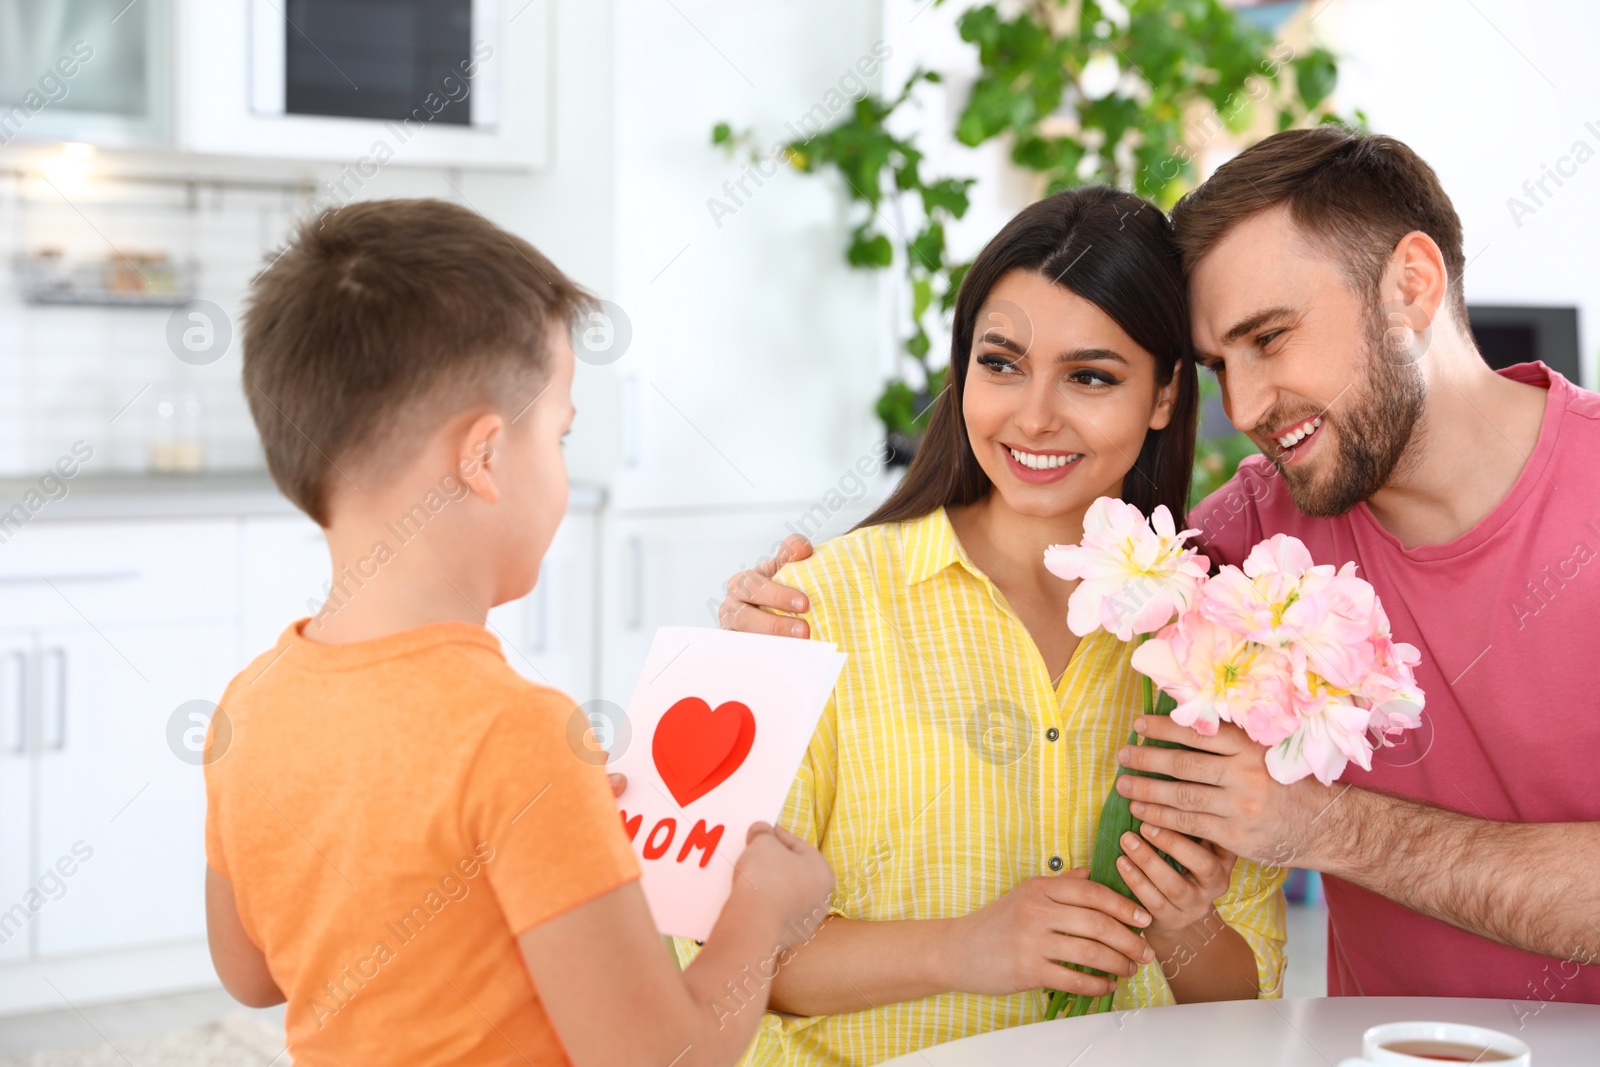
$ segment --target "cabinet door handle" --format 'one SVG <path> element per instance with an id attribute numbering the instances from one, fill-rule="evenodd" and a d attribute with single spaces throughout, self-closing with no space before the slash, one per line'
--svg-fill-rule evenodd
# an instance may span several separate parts
<path id="1" fill-rule="evenodd" d="M 16 738 L 14 744 L 8 748 L 11 753 L 17 755 L 26 754 L 28 742 L 28 703 L 27 699 L 28 691 L 27 677 L 28 669 L 28 657 L 21 650 L 13 650 L 8 655 L 16 675 L 15 686 L 13 692 L 16 704 L 15 718 Z"/>
<path id="2" fill-rule="evenodd" d="M 632 470 L 640 467 L 642 454 L 642 413 L 640 380 L 638 374 L 629 374 L 623 378 L 623 449 L 625 465 Z"/>
<path id="3" fill-rule="evenodd" d="M 628 539 L 628 550 L 631 586 L 628 612 L 626 623 L 629 628 L 636 630 L 642 626 L 644 617 L 644 553 L 642 539 L 636 535 Z"/>
<path id="4" fill-rule="evenodd" d="M 115 571 L 111 572 L 20 573 L 12 574 L 0 574 L 0 585 L 18 585 L 87 582 L 116 582 L 137 580 L 143 576 L 140 571 Z"/>
<path id="5" fill-rule="evenodd" d="M 58 646 L 48 649 L 45 653 L 46 658 L 53 661 L 55 666 L 55 735 L 53 741 L 44 746 L 53 751 L 61 751 L 66 747 L 67 731 L 67 654 L 64 648 Z"/>
<path id="6" fill-rule="evenodd" d="M 542 573 L 540 579 L 534 590 L 528 606 L 528 614 L 529 628 L 531 632 L 530 651 L 538 655 L 547 651 L 549 639 L 549 620 L 550 578 Z"/>

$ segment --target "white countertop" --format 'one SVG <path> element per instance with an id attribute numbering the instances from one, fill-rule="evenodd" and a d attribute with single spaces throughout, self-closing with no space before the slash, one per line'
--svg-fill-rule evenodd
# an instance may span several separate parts
<path id="1" fill-rule="evenodd" d="M 37 521 L 62 521 L 244 516 L 297 514 L 297 509 L 280 494 L 265 471 L 238 471 L 171 474 L 80 475 L 64 480 L 67 494 L 47 501 L 32 517 Z M 0 513 L 23 501 L 29 491 L 41 492 L 38 478 L 0 477 Z M 572 484 L 568 512 L 591 512 L 599 510 L 605 498 L 603 489 L 593 484 Z"/>
<path id="2" fill-rule="evenodd" d="M 935 1046 L 886 1062 L 883 1067 L 1064 1067 L 1327 1067 L 1360 1055 L 1363 1031 L 1380 1023 L 1418 1020 L 1456 1022 L 1503 1031 L 1529 1045 L 1533 1067 L 1589 1067 L 1600 1062 L 1600 1005 L 1477 999 L 1332 997 L 1224 1002 L 1157 1007 L 1021 1026 Z"/>

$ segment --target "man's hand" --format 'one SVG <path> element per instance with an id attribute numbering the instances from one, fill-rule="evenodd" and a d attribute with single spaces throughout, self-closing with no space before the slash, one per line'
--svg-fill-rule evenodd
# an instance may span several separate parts
<path id="1" fill-rule="evenodd" d="M 1147 823 L 1204 839 L 1251 860 L 1275 866 L 1318 866 L 1312 851 L 1314 823 L 1339 800 L 1348 786 L 1325 787 L 1310 777 L 1286 786 L 1272 779 L 1265 766 L 1265 750 L 1235 725 L 1223 723 L 1215 736 L 1207 737 L 1164 716 L 1143 716 L 1135 721 L 1135 730 L 1150 739 L 1176 742 L 1201 751 L 1193 752 L 1146 745 L 1122 747 L 1118 761 L 1127 768 L 1167 775 L 1178 781 L 1167 781 L 1126 774 L 1117 779 L 1119 792 L 1132 800 L 1131 813 Z"/>
<path id="2" fill-rule="evenodd" d="M 800 534 L 793 534 L 784 540 L 774 557 L 733 576 L 727 583 L 725 599 L 717 612 L 722 629 L 779 636 L 809 637 L 809 626 L 806 622 L 760 610 L 765 607 L 802 614 L 810 609 L 807 599 L 800 591 L 773 581 L 774 575 L 788 563 L 807 558 L 812 554 L 812 544 Z"/>
<path id="3" fill-rule="evenodd" d="M 1600 958 L 1600 822 L 1503 823 L 1340 783 L 1327 788 L 1310 777 L 1286 786 L 1269 777 L 1264 750 L 1235 726 L 1223 723 L 1214 737 L 1205 737 L 1162 716 L 1142 716 L 1134 727 L 1148 738 L 1181 743 L 1201 751 L 1191 752 L 1140 745 L 1122 748 L 1118 760 L 1128 768 L 1170 775 L 1176 782 L 1123 774 L 1117 781 L 1135 816 L 1166 829 L 1201 837 L 1243 857 L 1279 867 L 1296 866 L 1317 870 L 1353 883 L 1425 915 L 1521 950 L 1586 964 Z"/>

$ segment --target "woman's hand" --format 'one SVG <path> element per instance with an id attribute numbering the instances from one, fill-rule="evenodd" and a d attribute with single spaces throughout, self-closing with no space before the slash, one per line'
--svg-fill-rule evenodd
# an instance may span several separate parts
<path id="1" fill-rule="evenodd" d="M 1152 916 L 1113 890 L 1088 880 L 1088 870 L 1074 869 L 1055 876 L 1033 877 L 979 910 L 954 921 L 955 936 L 949 965 L 952 990 L 998 996 L 1046 988 L 1099 996 L 1115 991 L 1116 979 L 1087 974 L 1060 966 L 1060 962 L 1085 965 L 1115 976 L 1132 976 L 1139 966 L 1154 959 L 1154 951 L 1131 926 L 1145 927 Z"/>
<path id="2" fill-rule="evenodd" d="M 1145 840 L 1132 833 L 1125 833 L 1120 841 L 1125 854 L 1117 860 L 1118 869 L 1128 886 L 1153 917 L 1148 933 L 1174 935 L 1206 920 L 1214 912 L 1214 902 L 1228 891 L 1236 856 L 1217 845 L 1196 842 L 1183 835 L 1145 823 L 1140 829 Z M 1156 852 L 1157 846 L 1183 865 L 1187 873 L 1179 873 Z"/>
<path id="3" fill-rule="evenodd" d="M 1258 996 L 1255 955 L 1241 934 L 1226 923 L 1215 910 L 1214 903 L 1228 891 L 1236 855 L 1211 842 L 1196 842 L 1184 835 L 1145 822 L 1139 835 L 1125 833 L 1120 841 L 1126 855 L 1118 858 L 1118 868 L 1129 888 L 1155 917 L 1144 933 L 1156 954 L 1175 1001 L 1179 1003 Z M 1157 846 L 1184 866 L 1188 873 L 1182 875 L 1156 853 Z"/>
<path id="4" fill-rule="evenodd" d="M 800 534 L 791 534 L 782 543 L 773 557 L 734 575 L 727 581 L 725 598 L 718 610 L 719 623 L 722 629 L 803 638 L 809 637 L 809 625 L 806 621 L 763 611 L 764 606 L 797 613 L 809 612 L 808 600 L 802 592 L 774 581 L 775 574 L 787 564 L 811 556 L 813 548 L 809 540 Z"/>

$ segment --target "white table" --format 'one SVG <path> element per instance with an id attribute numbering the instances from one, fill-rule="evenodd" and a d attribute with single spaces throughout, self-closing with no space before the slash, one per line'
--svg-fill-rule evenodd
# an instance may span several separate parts
<path id="1" fill-rule="evenodd" d="M 1226 1002 L 1170 1006 L 1039 1023 L 958 1040 L 887 1062 L 884 1067 L 1145 1067 L 1332 1067 L 1348 1056 L 1359 1056 L 1362 1032 L 1379 1023 L 1412 1020 L 1461 1022 L 1508 1032 L 1530 1045 L 1534 1067 L 1591 1067 L 1600 1063 L 1600 1005 L 1467 999 L 1339 997 Z"/>

